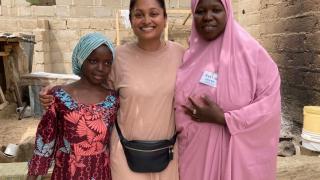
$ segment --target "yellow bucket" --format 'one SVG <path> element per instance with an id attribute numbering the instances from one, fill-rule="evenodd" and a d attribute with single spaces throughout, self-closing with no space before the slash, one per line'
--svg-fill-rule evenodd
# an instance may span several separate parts
<path id="1" fill-rule="evenodd" d="M 314 133 L 320 135 L 320 106 L 305 106 L 304 109 L 304 118 L 303 129 L 306 131 Z"/>
<path id="2" fill-rule="evenodd" d="M 305 106 L 304 109 L 304 117 L 303 130 L 301 135 L 302 139 L 302 146 L 310 150 L 317 151 L 319 151 L 320 153 L 320 106 Z"/>

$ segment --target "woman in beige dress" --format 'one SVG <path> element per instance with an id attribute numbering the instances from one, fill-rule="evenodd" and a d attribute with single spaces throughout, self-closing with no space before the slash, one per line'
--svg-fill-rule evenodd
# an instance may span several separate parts
<path id="1" fill-rule="evenodd" d="M 125 138 L 129 140 L 156 140 L 169 139 L 174 135 L 175 129 L 173 102 L 176 73 L 179 66 L 180 66 L 184 50 L 180 45 L 169 41 L 165 42 L 160 39 L 166 25 L 167 18 L 164 0 L 130 0 L 130 19 L 133 31 L 137 37 L 137 42 L 120 46 L 116 49 L 116 59 L 111 74 L 111 80 L 115 90 L 118 90 L 120 95 L 120 108 L 118 116 L 118 123 Z M 177 145 L 174 149 L 174 157 L 166 169 L 158 173 L 137 173 L 130 170 L 127 164 L 127 162 L 115 127 L 111 139 L 111 162 L 112 176 L 113 180 L 179 180 L 177 153 Z"/>
<path id="2" fill-rule="evenodd" d="M 177 70 L 181 64 L 184 50 L 179 44 L 169 41 L 165 42 L 161 40 L 161 36 L 165 29 L 167 18 L 165 4 L 165 0 L 130 0 L 130 20 L 133 31 L 137 38 L 137 42 L 132 43 L 120 46 L 116 49 L 116 57 L 110 75 L 110 83 L 113 88 L 119 92 L 120 100 L 120 107 L 117 121 L 124 137 L 129 140 L 156 140 L 171 139 L 175 133 L 174 111 L 173 102 L 175 83 Z M 138 173 L 131 170 L 128 166 L 124 153 L 116 128 L 113 129 L 111 140 L 111 172 L 113 180 L 178 180 L 179 176 L 178 172 L 177 145 L 174 146 L 173 159 L 163 171 L 155 173 Z M 49 97 L 41 94 L 41 101 L 46 107 L 46 102 L 50 102 Z M 43 90 L 43 94 L 47 90 Z"/>

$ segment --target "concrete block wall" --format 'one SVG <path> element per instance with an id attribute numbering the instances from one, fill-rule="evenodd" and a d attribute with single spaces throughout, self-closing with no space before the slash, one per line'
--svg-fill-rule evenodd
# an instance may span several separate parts
<path id="1" fill-rule="evenodd" d="M 117 9 L 128 9 L 130 0 L 56 0 L 56 5 L 50 6 L 39 6 L 31 5 L 25 0 L 1 0 L 0 15 L 0 33 L 8 32 L 11 33 L 22 33 L 35 35 L 36 43 L 35 47 L 33 71 L 42 71 L 60 73 L 71 73 L 71 56 L 73 48 L 81 36 L 89 32 L 95 31 L 103 33 L 116 42 L 115 21 L 115 13 Z M 189 0 L 166 0 L 167 8 L 189 8 Z"/>
<path id="2" fill-rule="evenodd" d="M 233 5 L 234 15 L 237 21 L 253 36 L 258 39 L 260 39 L 261 16 L 260 5 L 260 0 L 233 0 Z"/>
<path id="3" fill-rule="evenodd" d="M 303 122 L 303 107 L 307 105 L 320 105 L 320 26 L 320 0 L 234 0 L 236 6 L 236 16 L 240 23 L 254 36 L 255 36 L 268 51 L 277 63 L 281 74 L 282 84 L 282 136 L 290 136 L 299 137 L 300 135 Z"/>

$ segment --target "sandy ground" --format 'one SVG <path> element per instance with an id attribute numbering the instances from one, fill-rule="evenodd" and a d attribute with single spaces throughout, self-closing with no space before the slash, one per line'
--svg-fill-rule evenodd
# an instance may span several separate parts
<path id="1" fill-rule="evenodd" d="M 0 110 L 0 147 L 5 146 L 9 143 L 13 143 L 18 144 L 23 142 L 27 139 L 31 137 L 35 136 L 36 129 L 40 119 L 38 118 L 25 118 L 21 120 L 18 120 L 18 116 L 16 112 L 15 113 L 16 106 L 15 104 L 11 104 L 1 112 Z M 277 180 L 320 180 L 320 156 L 306 156 L 298 155 L 300 156 L 286 157 L 287 158 L 279 157 L 278 160 L 278 167 Z"/>
<path id="2" fill-rule="evenodd" d="M 6 146 L 10 143 L 17 144 L 23 143 L 22 142 L 29 137 L 31 137 L 35 136 L 36 129 L 39 122 L 39 119 L 35 118 L 25 118 L 21 120 L 18 120 L 18 114 L 15 112 L 16 106 L 15 104 L 9 104 L 4 110 L 0 111 L 0 147 L 2 146 Z"/>
<path id="3" fill-rule="evenodd" d="M 320 180 L 320 157 L 316 156 L 305 156 L 299 155 L 301 156 L 285 157 L 279 157 L 278 160 L 277 176 L 277 180 Z"/>

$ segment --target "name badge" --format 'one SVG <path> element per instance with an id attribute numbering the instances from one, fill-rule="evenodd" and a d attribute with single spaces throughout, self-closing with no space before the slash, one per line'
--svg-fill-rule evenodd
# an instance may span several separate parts
<path id="1" fill-rule="evenodd" d="M 213 87 L 216 87 L 217 86 L 218 74 L 213 72 L 205 71 L 204 72 L 200 80 L 200 83 Z"/>

